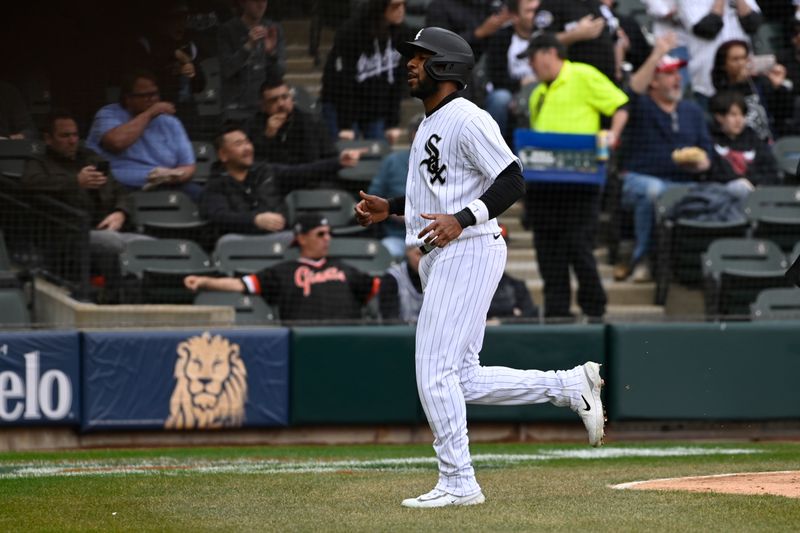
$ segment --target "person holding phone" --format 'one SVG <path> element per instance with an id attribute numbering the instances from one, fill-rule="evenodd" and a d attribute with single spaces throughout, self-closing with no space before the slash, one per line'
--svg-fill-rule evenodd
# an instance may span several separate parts
<path id="1" fill-rule="evenodd" d="M 257 111 L 259 106 L 260 90 L 261 85 L 267 76 L 281 76 L 285 73 L 286 51 L 284 33 L 280 24 L 265 17 L 268 4 L 267 0 L 237 0 L 240 16 L 227 21 L 220 29 L 219 36 L 220 63 L 222 78 L 222 97 L 224 106 L 227 111 Z"/>
<path id="2" fill-rule="evenodd" d="M 749 44 L 743 40 L 731 40 L 721 44 L 715 55 L 711 78 L 716 92 L 733 91 L 740 93 L 745 99 L 747 110 L 746 125 L 753 129 L 761 140 L 768 142 L 789 130 L 792 116 L 793 100 L 791 86 L 786 77 L 786 67 L 776 63 L 774 56 L 751 56 Z"/>
<path id="3" fill-rule="evenodd" d="M 118 287 L 119 273 L 118 254 L 123 251 L 127 243 L 134 240 L 151 238 L 143 235 L 123 231 L 128 221 L 128 204 L 127 189 L 115 179 L 110 170 L 108 162 L 89 149 L 80 145 L 77 122 L 69 112 L 55 111 L 47 120 L 44 135 L 46 149 L 42 156 L 27 161 L 20 184 L 33 193 L 45 195 L 87 213 L 91 227 L 89 241 L 93 271 L 104 276 L 106 280 L 106 303 L 116 301 L 116 295 L 112 292 Z M 42 250 L 45 254 L 51 250 Z"/>

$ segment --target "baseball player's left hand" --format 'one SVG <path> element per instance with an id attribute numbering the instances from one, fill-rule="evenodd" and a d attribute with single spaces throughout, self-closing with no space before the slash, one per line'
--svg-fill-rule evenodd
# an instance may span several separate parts
<path id="1" fill-rule="evenodd" d="M 434 245 L 438 247 L 443 247 L 457 238 L 462 233 L 463 229 L 458 221 L 453 215 L 445 214 L 421 214 L 422 218 L 433 221 L 418 234 L 418 238 L 424 238 L 424 243 Z"/>

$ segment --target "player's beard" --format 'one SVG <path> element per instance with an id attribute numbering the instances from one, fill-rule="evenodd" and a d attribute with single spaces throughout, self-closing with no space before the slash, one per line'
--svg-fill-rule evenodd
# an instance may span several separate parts
<path id="1" fill-rule="evenodd" d="M 418 78 L 418 82 L 415 88 L 411 88 L 410 91 L 411 96 L 424 100 L 438 91 L 438 82 L 426 75 L 423 79 Z"/>

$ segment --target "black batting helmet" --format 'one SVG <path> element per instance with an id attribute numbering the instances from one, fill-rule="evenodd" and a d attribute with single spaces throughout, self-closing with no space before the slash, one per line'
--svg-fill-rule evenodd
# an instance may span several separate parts
<path id="1" fill-rule="evenodd" d="M 397 49 L 403 56 L 412 57 L 419 49 L 433 54 L 424 64 L 425 72 L 433 79 L 439 81 L 454 81 L 459 85 L 459 89 L 465 88 L 471 71 L 474 65 L 474 56 L 470 45 L 459 35 L 451 31 L 438 27 L 427 27 L 419 31 L 413 41 L 399 43 Z"/>

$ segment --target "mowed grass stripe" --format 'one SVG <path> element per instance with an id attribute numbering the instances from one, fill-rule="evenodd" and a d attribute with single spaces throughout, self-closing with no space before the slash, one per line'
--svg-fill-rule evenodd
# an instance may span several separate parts
<path id="1" fill-rule="evenodd" d="M 315 473 L 237 474 L 210 474 L 137 476 L 51 477 L 0 480 L 0 531 L 309 531 L 320 532 L 401 531 L 554 531 L 558 532 L 677 531 L 796 531 L 800 520 L 800 508 L 795 500 L 772 496 L 744 496 L 666 492 L 630 492 L 610 489 L 608 485 L 643 479 L 718 474 L 739 471 L 787 470 L 796 468 L 800 454 L 800 443 L 779 443 L 700 446 L 684 443 L 685 448 L 760 451 L 749 453 L 657 457 L 652 455 L 586 459 L 568 458 L 513 464 L 500 468 L 477 467 L 477 475 L 487 497 L 486 504 L 470 508 L 419 510 L 401 508 L 400 500 L 429 490 L 437 479 L 433 465 L 405 470 L 338 471 L 320 475 Z M 280 457 L 343 461 L 419 457 L 424 447 L 366 447 L 262 448 L 142 450 L 140 458 L 166 457 L 185 462 L 214 460 L 235 462 L 243 458 Z M 541 455 L 560 450 L 580 452 L 580 448 L 506 444 L 474 446 L 479 455 Z M 79 452 L 85 462 L 111 462 L 114 451 Z M 652 450 L 661 446 L 619 446 L 626 449 Z M 132 451 L 118 452 L 125 462 L 135 457 Z"/>
<path id="2" fill-rule="evenodd" d="M 436 464 L 435 458 L 431 456 L 356 460 L 305 461 L 257 460 L 216 461 L 164 458 L 116 461 L 40 461 L 0 465 L 0 479 L 58 476 L 101 476 L 135 474 L 263 474 L 292 473 L 328 473 L 346 470 L 356 471 L 373 470 L 414 470 L 422 467 L 433 468 Z M 473 463 L 479 467 L 503 468 L 520 463 L 566 459 L 611 459 L 633 457 L 680 457 L 708 455 L 735 455 L 760 453 L 760 450 L 744 448 L 706 448 L 680 446 L 676 447 L 641 448 L 559 449 L 544 450 L 535 454 L 473 454 Z"/>

